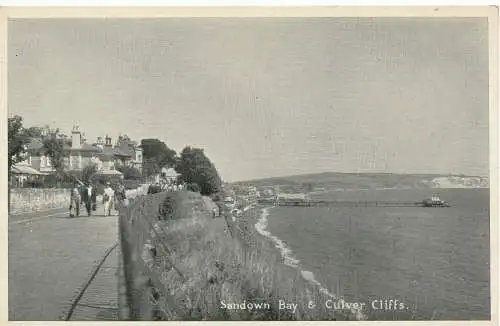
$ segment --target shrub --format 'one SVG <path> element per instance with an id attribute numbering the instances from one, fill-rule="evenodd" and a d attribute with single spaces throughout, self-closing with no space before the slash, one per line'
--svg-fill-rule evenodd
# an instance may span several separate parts
<path id="1" fill-rule="evenodd" d="M 44 185 L 42 181 L 40 180 L 28 180 L 24 182 L 23 187 L 26 188 L 43 188 Z"/>
<path id="2" fill-rule="evenodd" d="M 200 188 L 197 183 L 188 183 L 186 186 L 186 190 L 194 192 L 200 192 Z"/>
<path id="3" fill-rule="evenodd" d="M 139 180 L 123 180 L 123 183 L 126 189 L 128 190 L 132 189 L 136 189 L 141 185 L 141 181 Z"/>
<path id="4" fill-rule="evenodd" d="M 133 167 L 127 166 L 117 166 L 116 169 L 122 173 L 123 173 L 123 178 L 126 180 L 139 180 L 143 177 L 142 176 L 141 172 L 137 169 Z"/>

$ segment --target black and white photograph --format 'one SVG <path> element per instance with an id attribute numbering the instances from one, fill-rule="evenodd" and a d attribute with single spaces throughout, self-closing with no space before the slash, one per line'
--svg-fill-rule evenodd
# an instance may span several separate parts
<path id="1" fill-rule="evenodd" d="M 498 7 L 481 6 L 466 8 L 397 7 L 364 9 L 323 7 L 269 8 L 132 8 L 117 10 L 90 8 L 1 8 L 5 49 L 3 64 L 5 119 L 5 181 L 6 276 L 9 321 L 450 321 L 481 321 L 489 325 L 498 324 L 498 107 L 497 68 L 492 64 L 498 43 Z"/>

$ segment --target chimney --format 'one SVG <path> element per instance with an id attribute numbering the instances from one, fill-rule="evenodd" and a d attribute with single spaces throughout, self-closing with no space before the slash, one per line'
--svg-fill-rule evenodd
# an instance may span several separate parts
<path id="1" fill-rule="evenodd" d="M 96 146 L 102 150 L 104 146 L 104 142 L 102 137 L 99 136 L 97 139 Z"/>
<path id="2" fill-rule="evenodd" d="M 105 146 L 107 147 L 111 147 L 112 145 L 111 140 L 111 136 L 110 138 L 107 134 L 105 139 L 106 141 Z"/>
<path id="3" fill-rule="evenodd" d="M 82 143 L 81 140 L 81 131 L 80 133 L 79 128 L 76 124 L 73 128 L 72 133 L 72 148 L 75 149 L 81 148 Z"/>

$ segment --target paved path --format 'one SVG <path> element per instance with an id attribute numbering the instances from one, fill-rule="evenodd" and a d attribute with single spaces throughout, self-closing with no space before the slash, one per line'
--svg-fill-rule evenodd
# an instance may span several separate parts
<path id="1" fill-rule="evenodd" d="M 101 263 L 97 265 L 95 269 L 77 292 L 74 299 L 63 314 L 60 319 L 70 321 L 118 321 L 119 312 L 118 295 L 119 280 L 118 282 L 120 248 L 117 243 L 111 249 L 108 256 L 106 255 Z"/>
<path id="2" fill-rule="evenodd" d="M 118 236 L 117 216 L 103 217 L 102 208 L 98 208 L 97 215 L 92 217 L 82 216 L 78 218 L 69 218 L 67 210 L 26 214 L 22 216 L 9 216 L 9 273 L 9 320 L 16 321 L 29 321 L 37 320 L 48 321 L 57 320 L 70 301 L 74 297 L 76 292 L 89 277 L 96 264 L 100 262 L 107 249 L 111 247 L 117 240 Z"/>

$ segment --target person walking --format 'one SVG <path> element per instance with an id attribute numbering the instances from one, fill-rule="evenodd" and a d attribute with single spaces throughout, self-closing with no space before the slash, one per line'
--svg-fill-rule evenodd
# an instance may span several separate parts
<path id="1" fill-rule="evenodd" d="M 111 209 L 113 205 L 115 198 L 115 193 L 111 186 L 110 182 L 107 182 L 104 191 L 103 198 L 104 212 L 104 216 L 110 216 L 111 214 Z"/>
<path id="2" fill-rule="evenodd" d="M 80 203 L 81 199 L 79 186 L 78 182 L 75 182 L 74 186 L 71 190 L 70 199 L 70 208 L 69 206 L 70 212 L 70 217 L 78 217 L 80 212 Z"/>
<path id="3" fill-rule="evenodd" d="M 84 205 L 87 211 L 88 216 L 92 215 L 91 214 L 91 197 L 90 193 L 91 189 L 89 189 L 89 187 L 88 183 L 85 183 L 81 188 L 81 204 Z"/>
<path id="4" fill-rule="evenodd" d="M 90 197 L 91 201 L 92 211 L 96 211 L 97 205 L 96 206 L 97 198 L 97 189 L 95 185 L 90 184 L 91 186 L 90 193 Z"/>
<path id="5" fill-rule="evenodd" d="M 87 181 L 86 184 L 86 186 L 84 190 L 85 195 L 84 198 L 85 199 L 84 201 L 88 216 L 91 216 L 92 214 L 92 209 L 93 197 L 95 197 L 95 190 L 91 183 Z"/>

